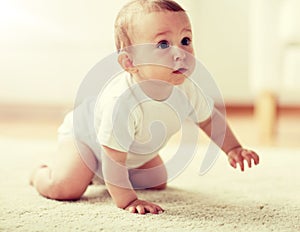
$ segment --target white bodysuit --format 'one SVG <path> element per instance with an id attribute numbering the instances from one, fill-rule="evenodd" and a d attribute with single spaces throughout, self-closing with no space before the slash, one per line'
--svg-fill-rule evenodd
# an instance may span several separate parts
<path id="1" fill-rule="evenodd" d="M 73 111 L 68 114 L 58 131 L 60 137 L 70 136 L 71 135 L 75 136 L 76 140 L 86 145 L 92 150 L 99 161 L 101 161 L 101 144 L 119 151 L 127 152 L 127 159 L 126 163 L 128 168 L 135 168 L 140 166 L 152 159 L 164 146 L 168 141 L 172 135 L 179 131 L 184 120 L 191 119 L 196 123 L 204 121 L 210 117 L 213 107 L 213 103 L 212 99 L 204 95 L 201 90 L 192 81 L 187 78 L 183 84 L 173 87 L 172 91 L 168 98 L 162 101 L 156 101 L 147 96 L 141 88 L 129 74 L 125 72 L 113 78 L 105 87 L 97 99 L 91 99 L 84 102 Z"/>

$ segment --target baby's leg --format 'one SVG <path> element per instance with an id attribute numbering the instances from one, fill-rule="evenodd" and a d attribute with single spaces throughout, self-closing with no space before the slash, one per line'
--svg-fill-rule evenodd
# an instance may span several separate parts
<path id="1" fill-rule="evenodd" d="M 167 172 L 164 164 L 160 156 L 158 155 L 137 169 L 129 170 L 130 180 L 134 188 L 141 189 L 146 189 L 161 190 L 166 188 L 167 178 Z"/>
<path id="2" fill-rule="evenodd" d="M 82 159 L 79 153 L 76 145 L 74 140 L 70 138 L 71 139 L 63 139 L 59 144 L 57 152 L 52 163 L 46 164 L 41 165 L 33 174 L 31 178 L 31 183 L 37 190 L 40 194 L 48 198 L 59 200 L 74 200 L 80 198 L 85 191 L 87 187 L 91 181 L 94 175 L 90 168 L 95 170 L 97 163 L 95 158 L 92 152 L 86 147 L 84 147 L 86 159 L 89 159 L 89 168 L 86 164 Z"/>

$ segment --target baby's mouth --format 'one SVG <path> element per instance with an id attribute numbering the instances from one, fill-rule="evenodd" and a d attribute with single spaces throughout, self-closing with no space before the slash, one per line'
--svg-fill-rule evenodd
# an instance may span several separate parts
<path id="1" fill-rule="evenodd" d="M 175 74 L 183 74 L 187 72 L 189 70 L 185 68 L 180 68 L 172 72 Z"/>

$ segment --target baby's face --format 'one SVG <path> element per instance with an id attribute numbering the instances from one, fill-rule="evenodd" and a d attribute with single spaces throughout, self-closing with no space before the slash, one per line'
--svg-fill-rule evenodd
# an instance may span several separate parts
<path id="1" fill-rule="evenodd" d="M 132 75 L 139 81 L 144 80 L 161 80 L 169 83 L 173 85 L 178 85 L 183 83 L 185 79 L 193 72 L 194 66 L 194 52 L 192 44 L 192 35 L 191 26 L 188 17 L 185 12 L 172 12 L 167 11 L 163 12 L 153 12 L 148 14 L 142 15 L 138 18 L 134 20 L 133 29 L 131 40 L 134 45 L 132 54 L 133 64 L 137 66 L 138 71 Z"/>

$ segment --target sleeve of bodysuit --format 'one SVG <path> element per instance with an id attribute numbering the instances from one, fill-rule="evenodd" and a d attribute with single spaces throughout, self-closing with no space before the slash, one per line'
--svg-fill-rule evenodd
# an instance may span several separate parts
<path id="1" fill-rule="evenodd" d="M 189 82 L 187 86 L 186 87 L 187 95 L 189 98 L 191 106 L 191 108 L 189 112 L 189 117 L 196 123 L 202 122 L 209 118 L 211 115 L 214 107 L 214 103 L 213 99 L 209 96 L 208 96 L 196 85 L 192 82 Z"/>
<path id="2" fill-rule="evenodd" d="M 127 108 L 127 104 L 123 104 L 122 101 L 116 100 L 113 102 L 107 103 L 100 112 L 101 115 L 97 115 L 100 122 L 97 134 L 98 142 L 102 145 L 104 145 L 116 150 L 124 152 L 128 152 L 131 145 L 134 139 L 135 129 L 134 117 L 132 117 L 130 109 Z"/>

